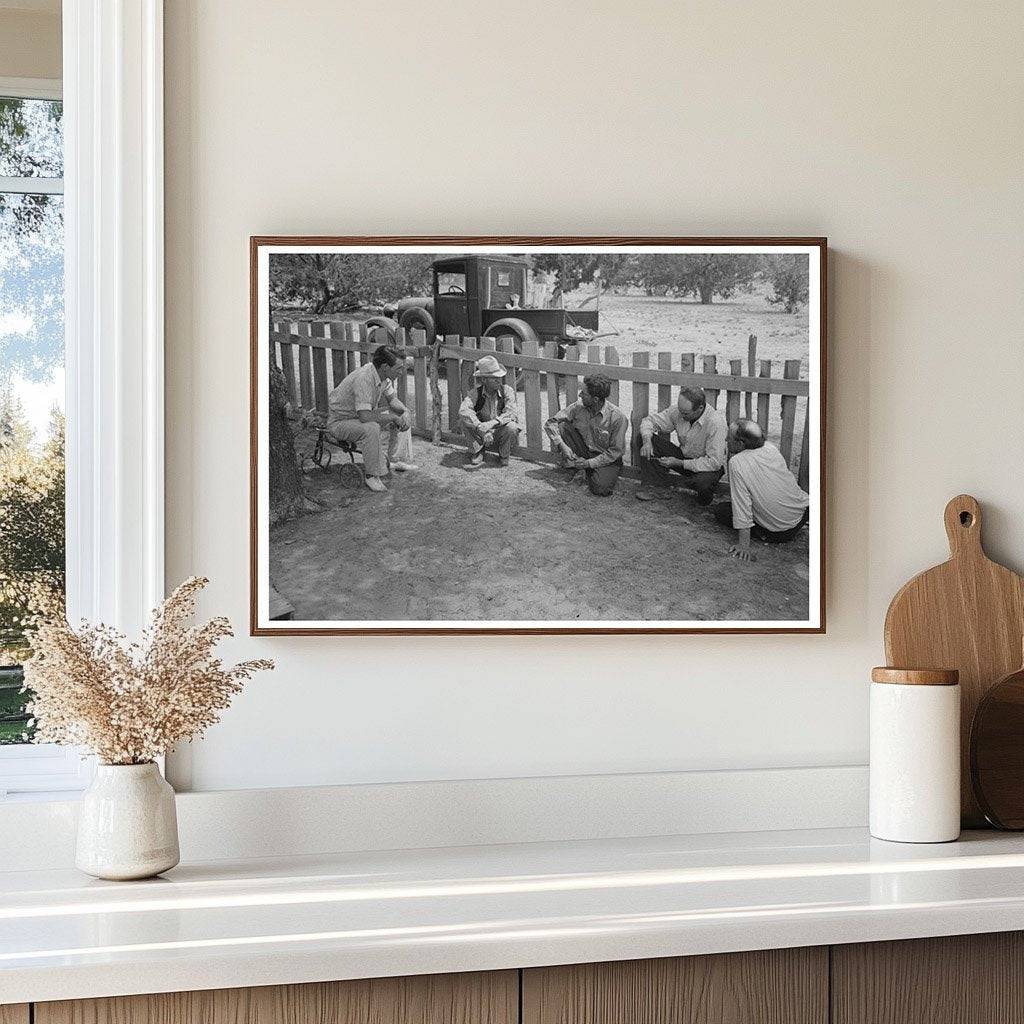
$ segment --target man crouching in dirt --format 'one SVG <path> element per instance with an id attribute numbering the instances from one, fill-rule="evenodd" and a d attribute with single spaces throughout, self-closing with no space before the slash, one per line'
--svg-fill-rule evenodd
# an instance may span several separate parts
<path id="1" fill-rule="evenodd" d="M 493 356 L 485 356 L 475 364 L 474 377 L 476 384 L 468 393 L 459 408 L 459 422 L 468 441 L 469 465 L 479 465 L 483 462 L 485 446 L 492 445 L 496 449 L 501 467 L 507 467 L 511 454 L 517 446 L 520 428 L 515 389 L 503 383 L 507 372 Z"/>
<path id="2" fill-rule="evenodd" d="M 712 406 L 707 405 L 703 389 L 688 386 L 681 388 L 676 404 L 665 410 L 650 414 L 639 422 L 640 448 L 639 452 L 642 486 L 636 493 L 638 500 L 651 501 L 666 496 L 667 492 L 658 490 L 678 482 L 695 491 L 698 505 L 707 506 L 713 501 L 715 489 L 724 474 L 727 444 L 727 429 L 725 417 Z M 671 441 L 673 431 L 678 439 L 678 446 Z"/>
<path id="3" fill-rule="evenodd" d="M 716 521 L 737 530 L 737 542 L 729 550 L 734 557 L 748 561 L 756 560 L 750 549 L 751 536 L 768 543 L 784 543 L 794 539 L 809 520 L 809 496 L 798 485 L 784 458 L 774 444 L 766 441 L 759 425 L 752 420 L 740 419 L 730 426 L 728 432 L 728 445 L 731 456 L 728 465 L 731 500 L 718 503 L 713 508 Z"/>
<path id="4" fill-rule="evenodd" d="M 406 406 L 397 397 L 394 383 L 405 371 L 405 361 L 395 350 L 381 345 L 374 352 L 370 362 L 346 376 L 328 397 L 328 419 L 326 429 L 335 440 L 356 443 L 363 456 L 367 488 L 379 492 L 387 490 L 380 477 L 389 473 L 389 466 L 397 471 L 416 470 L 416 465 L 392 459 L 397 449 L 400 434 L 411 429 Z M 387 459 L 382 454 L 382 435 L 386 435 Z"/>
<path id="5" fill-rule="evenodd" d="M 611 381 L 602 374 L 584 377 L 579 400 L 559 411 L 546 421 L 545 431 L 562 453 L 564 465 L 568 468 L 584 471 L 591 494 L 598 496 L 611 496 L 622 469 L 629 421 L 622 411 L 607 400 L 611 390 Z"/>

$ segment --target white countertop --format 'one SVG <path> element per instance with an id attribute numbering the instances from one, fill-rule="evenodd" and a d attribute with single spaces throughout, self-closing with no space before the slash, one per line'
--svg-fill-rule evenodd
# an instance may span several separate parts
<path id="1" fill-rule="evenodd" d="M 862 829 L 819 830 L 485 846 L 181 865 L 160 879 L 138 883 L 104 883 L 71 871 L 0 873 L 0 1003 L 531 966 L 1024 929 L 1024 836 L 986 832 L 967 833 L 958 844 L 907 846 L 872 841 Z"/>

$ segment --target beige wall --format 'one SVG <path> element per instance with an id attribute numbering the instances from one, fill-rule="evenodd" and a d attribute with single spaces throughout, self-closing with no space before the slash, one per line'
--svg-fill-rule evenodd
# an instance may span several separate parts
<path id="1" fill-rule="evenodd" d="M 62 72 L 61 35 L 61 21 L 59 4 L 54 3 L 54 11 L 12 9 L 0 4 L 0 78 L 37 78 L 60 79 Z"/>
<path id="2" fill-rule="evenodd" d="M 941 513 L 948 496 L 967 490 L 983 500 L 989 552 L 1024 569 L 1024 403 L 1022 399 L 1024 110 L 1024 7 L 1016 2 L 760 2 L 487 2 L 463 0 L 284 4 L 273 0 L 167 1 L 168 581 L 199 571 L 214 579 L 208 606 L 247 622 L 247 237 L 252 233 L 827 234 L 830 240 L 829 630 L 825 637 L 237 640 L 232 653 L 275 657 L 279 671 L 253 685 L 193 757 L 197 788 L 446 777 L 865 762 L 867 670 L 881 659 L 881 624 L 889 596 L 910 574 L 946 556 Z"/>

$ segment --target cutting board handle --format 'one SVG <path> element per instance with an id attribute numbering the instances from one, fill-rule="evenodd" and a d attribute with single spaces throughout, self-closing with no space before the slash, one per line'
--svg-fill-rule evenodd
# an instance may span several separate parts
<path id="1" fill-rule="evenodd" d="M 962 494 L 951 499 L 945 508 L 944 519 L 952 557 L 971 556 L 984 557 L 981 539 L 981 509 L 979 503 L 973 496 Z"/>

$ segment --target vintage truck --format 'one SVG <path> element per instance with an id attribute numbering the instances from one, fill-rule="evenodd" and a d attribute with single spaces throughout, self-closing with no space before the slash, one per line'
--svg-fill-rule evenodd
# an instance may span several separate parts
<path id="1" fill-rule="evenodd" d="M 405 298 L 384 309 L 385 316 L 369 318 L 368 327 L 422 329 L 430 340 L 439 335 L 457 335 L 469 337 L 512 337 L 516 352 L 521 352 L 524 342 L 535 341 L 542 351 L 545 343 L 556 343 L 561 358 L 567 345 L 582 344 L 599 334 L 599 315 L 597 309 L 523 308 L 527 292 L 529 264 L 520 256 L 481 254 L 439 258 L 432 263 L 432 296 Z"/>

